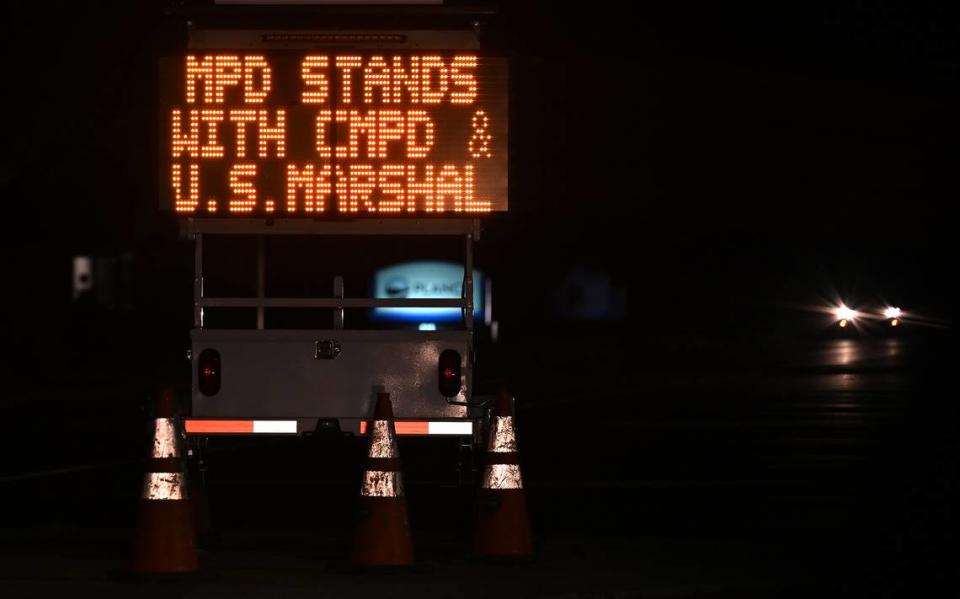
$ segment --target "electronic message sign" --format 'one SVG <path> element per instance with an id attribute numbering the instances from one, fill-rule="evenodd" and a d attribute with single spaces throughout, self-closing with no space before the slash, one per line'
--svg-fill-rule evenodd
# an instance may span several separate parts
<path id="1" fill-rule="evenodd" d="M 507 59 L 481 55 L 475 51 L 337 50 L 273 50 L 251 51 L 205 50 L 163 59 L 160 66 L 160 175 L 161 205 L 181 215 L 199 217 L 253 217 L 474 216 L 507 209 Z"/>

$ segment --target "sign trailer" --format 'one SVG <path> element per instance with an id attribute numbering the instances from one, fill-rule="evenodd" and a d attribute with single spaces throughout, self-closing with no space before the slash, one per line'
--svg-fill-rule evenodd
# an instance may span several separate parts
<path id="1" fill-rule="evenodd" d="M 471 443 L 478 438 L 483 411 L 473 398 L 474 304 L 473 242 L 480 236 L 479 216 L 507 209 L 507 60 L 481 53 L 475 31 L 308 31 L 190 30 L 187 52 L 162 59 L 160 67 L 160 203 L 183 218 L 183 230 L 195 243 L 192 413 L 185 423 L 188 434 L 202 438 L 224 434 L 302 434 L 328 428 L 362 435 L 377 391 L 390 392 L 400 434 L 458 436 Z M 345 298 L 342 277 L 335 277 L 333 298 L 265 297 L 264 235 L 405 235 L 462 237 L 464 244 L 463 295 L 444 299 L 415 297 Z M 206 235 L 254 235 L 258 241 L 256 297 L 211 297 L 204 291 L 203 250 Z M 344 309 L 458 309 L 461 326 L 439 330 L 350 330 L 344 321 Z M 264 312 L 273 308 L 314 308 L 334 311 L 333 329 L 272 330 L 265 327 Z M 239 307 L 257 309 L 256 329 L 206 329 L 205 311 Z"/>

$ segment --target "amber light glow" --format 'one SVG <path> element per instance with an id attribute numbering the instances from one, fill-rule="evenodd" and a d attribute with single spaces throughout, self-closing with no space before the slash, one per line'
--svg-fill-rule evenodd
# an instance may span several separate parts
<path id="1" fill-rule="evenodd" d="M 298 52 L 289 50 L 251 53 L 219 52 L 191 54 L 168 62 L 162 86 L 166 147 L 161 171 L 170 175 L 163 192 L 164 203 L 182 215 L 215 216 L 270 214 L 293 217 L 337 213 L 356 215 L 476 214 L 507 210 L 507 156 L 506 65 L 503 59 L 487 59 L 468 52 L 392 53 L 388 51 Z"/>

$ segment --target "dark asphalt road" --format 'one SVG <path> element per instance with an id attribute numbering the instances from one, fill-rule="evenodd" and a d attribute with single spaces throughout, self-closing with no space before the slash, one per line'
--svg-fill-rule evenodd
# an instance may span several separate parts
<path id="1" fill-rule="evenodd" d="M 456 487 L 455 444 L 404 439 L 401 444 L 420 568 L 395 578 L 357 576 L 341 569 L 358 482 L 362 443 L 354 439 L 273 439 L 216 443 L 210 456 L 210 494 L 215 533 L 203 556 L 212 580 L 175 588 L 182 596 L 254 595 L 367 596 L 389 588 L 391 596 L 494 596 L 587 597 L 680 596 L 904 596 L 957 586 L 956 568 L 947 557 L 956 547 L 958 412 L 949 377 L 954 350 L 944 335 L 899 338 L 827 340 L 763 350 L 723 367 L 622 364 L 613 372 L 595 366 L 576 370 L 541 356 L 529 357 L 528 378 L 517 380 L 521 453 L 538 548 L 537 561 L 519 566 L 477 564 L 465 554 L 464 539 L 473 493 Z M 5 440 L 2 485 L 5 502 L 0 584 L 26 595 L 79 590 L 113 597 L 154 591 L 111 580 L 110 573 L 122 570 L 136 507 L 144 433 L 139 397 L 144 385 L 134 379 L 58 385 L 12 397 L 7 417 L 21 432 Z"/>

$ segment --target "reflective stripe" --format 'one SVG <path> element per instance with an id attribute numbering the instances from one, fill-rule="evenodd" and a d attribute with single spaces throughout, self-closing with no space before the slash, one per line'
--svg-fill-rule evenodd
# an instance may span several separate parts
<path id="1" fill-rule="evenodd" d="M 490 464 L 485 467 L 483 478 L 482 488 L 487 489 L 523 489 L 519 464 Z"/>
<path id="2" fill-rule="evenodd" d="M 187 434 L 297 434 L 297 420 L 256 420 L 188 419 L 184 422 Z"/>
<path id="3" fill-rule="evenodd" d="M 424 421 L 405 421 L 403 422 L 395 422 L 395 429 L 397 434 L 410 435 L 425 435 L 429 433 L 429 424 Z"/>
<path id="4" fill-rule="evenodd" d="M 201 434 L 296 434 L 298 430 L 297 420 L 238 420 L 216 419 L 185 419 L 185 432 L 192 435 Z M 473 421 L 395 421 L 395 431 L 397 435 L 457 435 L 468 436 L 473 434 Z M 369 430 L 369 422 L 360 421 L 360 434 L 367 434 Z"/>
<path id="5" fill-rule="evenodd" d="M 368 457 L 373 458 L 394 458 L 399 456 L 396 438 L 391 426 L 392 422 L 385 420 L 375 420 L 373 424 L 370 447 Z"/>
<path id="6" fill-rule="evenodd" d="M 428 434 L 433 435 L 472 435 L 473 429 L 473 423 L 470 421 L 459 421 L 455 422 L 447 421 L 428 422 Z"/>
<path id="7" fill-rule="evenodd" d="M 178 500 L 186 498 L 186 492 L 182 473 L 160 472 L 146 473 L 142 495 L 142 499 L 153 500 Z"/>
<path id="8" fill-rule="evenodd" d="M 209 420 L 187 419 L 185 423 L 187 434 L 208 433 L 253 433 L 253 421 L 249 420 Z"/>
<path id="9" fill-rule="evenodd" d="M 155 418 L 152 458 L 177 458 L 181 456 L 180 447 L 177 436 L 175 424 L 173 418 Z"/>
<path id="10" fill-rule="evenodd" d="M 493 420 L 490 433 L 490 438 L 488 451 L 496 453 L 512 453 L 517 451 L 517 445 L 512 416 L 495 416 Z"/>
<path id="11" fill-rule="evenodd" d="M 395 431 L 397 435 L 461 435 L 468 436 L 473 434 L 473 421 L 395 421 Z M 360 421 L 360 435 L 368 433 L 369 425 L 368 421 Z"/>
<path id="12" fill-rule="evenodd" d="M 365 471 L 363 481 L 361 492 L 361 496 L 376 497 L 400 497 L 404 496 L 404 492 L 402 478 L 399 472 L 389 471 Z"/>
<path id="13" fill-rule="evenodd" d="M 253 423 L 253 433 L 272 433 L 293 434 L 297 433 L 297 421 L 293 420 L 289 420 L 285 421 L 281 420 L 255 420 Z"/>

